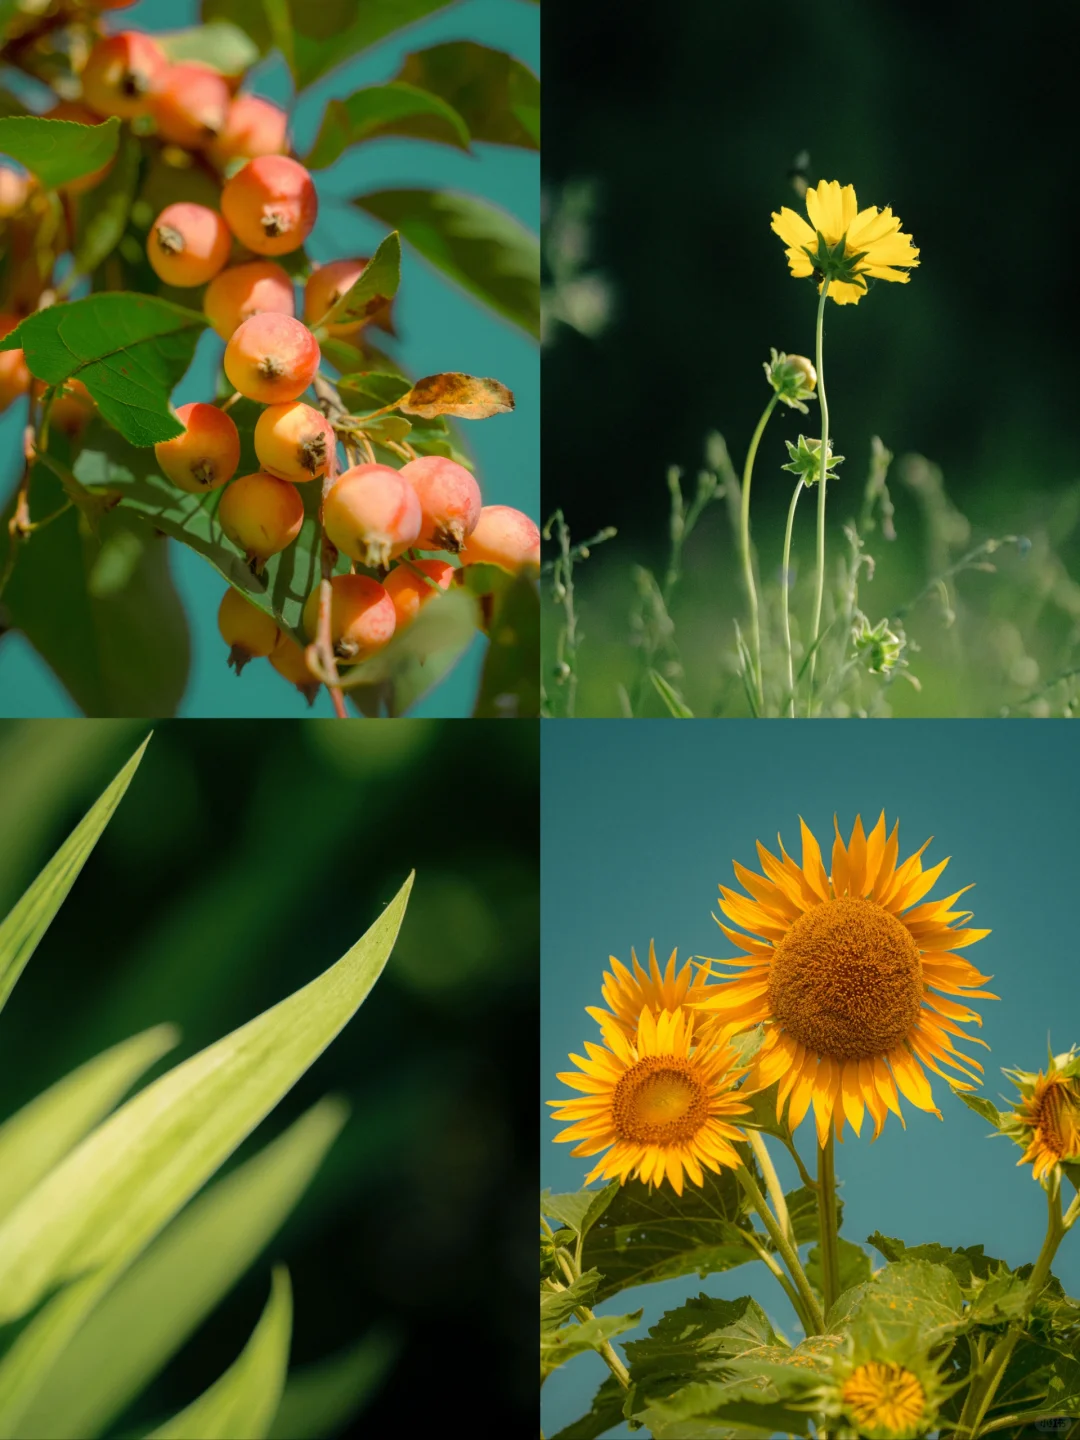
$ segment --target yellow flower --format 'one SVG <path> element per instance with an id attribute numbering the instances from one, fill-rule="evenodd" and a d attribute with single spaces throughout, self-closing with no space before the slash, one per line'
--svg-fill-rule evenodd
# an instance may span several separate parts
<path id="1" fill-rule="evenodd" d="M 609 1010 L 586 1006 L 587 1012 L 603 1027 L 613 1020 L 630 1041 L 636 1038 L 640 1013 L 646 1007 L 656 1019 L 665 1010 L 674 1013 L 684 1004 L 691 986 L 691 965 L 689 961 L 676 973 L 676 950 L 672 951 L 665 968 L 662 972 L 656 958 L 654 942 L 650 941 L 648 972 L 639 964 L 635 951 L 631 950 L 633 974 L 613 956 L 609 957 L 613 972 L 604 974 L 602 993 Z M 691 1025 L 697 1016 L 688 1010 L 687 1018 Z M 706 994 L 704 987 L 699 987 L 695 993 Z"/>
<path id="2" fill-rule="evenodd" d="M 859 1434 L 878 1434 L 905 1438 L 920 1434 L 927 1427 L 918 1423 L 925 1417 L 926 1397 L 919 1377 L 896 1363 L 872 1361 L 858 1366 L 844 1383 L 840 1393 L 841 1402 L 845 1411 L 858 1427 Z"/>
<path id="3" fill-rule="evenodd" d="M 898 826 L 887 839 L 884 813 L 868 837 L 858 817 L 846 847 L 837 827 L 829 874 L 816 839 L 802 821 L 802 865 L 797 864 L 780 845 L 780 861 L 758 844 L 764 877 L 735 864 L 735 874 L 751 898 L 721 887 L 721 911 L 750 937 L 717 922 L 728 938 L 750 956 L 716 963 L 746 967 L 740 977 L 727 976 L 698 1007 L 713 1017 L 713 1033 L 719 1041 L 762 1022 L 766 1032 L 748 1081 L 756 1090 L 778 1081 L 777 1110 L 794 1131 L 813 1104 L 819 1143 L 825 1145 L 831 1123 L 841 1140 L 845 1118 L 858 1135 L 866 1111 L 872 1116 L 875 1140 L 890 1109 L 903 1121 L 897 1091 L 919 1108 L 938 1114 L 923 1064 L 965 1091 L 974 1086 L 947 1076 L 941 1064 L 980 1080 L 966 1065 L 983 1068 L 955 1049 L 951 1035 L 983 1045 L 958 1027 L 982 1019 L 952 997 L 998 998 L 974 988 L 988 979 L 954 952 L 990 933 L 965 927 L 972 914 L 951 909 L 964 890 L 945 899 L 920 904 L 949 861 L 923 871 L 920 851 L 898 865 Z"/>
<path id="4" fill-rule="evenodd" d="M 1032 1163 L 1033 1178 L 1039 1180 L 1061 1162 L 1080 1163 L 1080 1055 L 1071 1050 L 1067 1055 L 1051 1059 L 1049 1072 L 1033 1074 L 1016 1071 L 1006 1071 L 1021 1090 L 1021 1101 L 1007 1117 L 1005 1131 L 1026 1148 L 1018 1164 Z"/>
<path id="5" fill-rule="evenodd" d="M 918 265 L 919 250 L 914 246 L 910 235 L 900 233 L 901 222 L 888 207 L 882 210 L 872 206 L 859 212 L 854 187 L 823 181 L 806 192 L 806 206 L 810 224 L 787 206 L 772 215 L 772 229 L 788 246 L 786 253 L 792 276 L 808 277 L 817 270 L 830 280 L 828 296 L 840 304 L 857 303 L 866 291 L 866 277 L 903 282 L 909 280 L 908 270 Z"/>
<path id="6" fill-rule="evenodd" d="M 584 1094 L 584 1098 L 546 1102 L 555 1107 L 552 1118 L 575 1123 L 555 1137 L 560 1142 L 576 1142 L 572 1155 L 594 1155 L 606 1151 L 584 1183 L 599 1178 L 625 1180 L 636 1177 L 649 1184 L 661 1184 L 666 1178 L 679 1196 L 683 1191 L 683 1171 L 696 1186 L 704 1184 L 703 1166 L 717 1172 L 724 1166 L 735 1168 L 741 1163 L 730 1142 L 745 1138 L 726 1118 L 749 1110 L 732 1089 L 746 1071 L 735 1066 L 731 1046 L 692 1047 L 693 1018 L 685 1009 L 653 1016 L 648 1008 L 642 1009 L 633 1043 L 613 1020 L 603 1026 L 605 1045 L 584 1044 L 589 1057 L 569 1056 L 579 1070 L 558 1074 L 561 1081 Z"/>

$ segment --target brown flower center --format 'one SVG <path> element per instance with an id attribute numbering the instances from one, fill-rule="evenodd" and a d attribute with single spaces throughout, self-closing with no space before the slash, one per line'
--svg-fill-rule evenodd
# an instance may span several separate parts
<path id="1" fill-rule="evenodd" d="M 1058 1161 L 1080 1155 L 1080 1094 L 1075 1091 L 1072 1083 L 1066 1080 L 1058 1080 L 1048 1084 L 1037 1105 L 1035 1122 L 1040 1131 L 1043 1144 Z"/>
<path id="2" fill-rule="evenodd" d="M 842 898 L 822 903 L 798 918 L 775 948 L 768 987 L 772 1012 L 783 1027 L 809 1050 L 837 1060 L 869 1058 L 893 1050 L 911 1031 L 919 1015 L 923 991 L 919 948 L 904 924 L 877 904 L 859 898 Z"/>
<path id="3" fill-rule="evenodd" d="M 621 1077 L 615 1089 L 612 1105 L 614 1126 L 620 1139 L 654 1145 L 678 1144 L 693 1138 L 708 1118 L 709 1095 L 691 1060 L 682 1057 L 648 1056 L 638 1062 Z"/>

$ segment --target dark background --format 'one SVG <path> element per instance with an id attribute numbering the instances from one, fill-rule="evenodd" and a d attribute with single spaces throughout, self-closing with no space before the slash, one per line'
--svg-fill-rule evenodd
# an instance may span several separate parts
<path id="1" fill-rule="evenodd" d="M 770 212 L 786 204 L 804 213 L 787 175 L 798 151 L 810 151 L 809 178 L 854 183 L 861 206 L 891 204 L 923 254 L 908 286 L 879 283 L 856 307 L 827 306 L 825 362 L 835 450 L 847 456 L 845 498 L 860 493 L 872 433 L 896 453 L 918 451 L 942 466 L 949 491 L 977 526 L 1021 522 L 1032 491 L 1057 491 L 1077 476 L 1073 388 L 1078 365 L 1076 11 L 1058 0 L 1017 6 L 840 3 L 773 6 L 685 0 L 680 5 L 620 5 L 616 22 L 604 7 L 551 4 L 543 9 L 547 96 L 543 166 L 547 184 L 594 178 L 600 193 L 592 256 L 617 288 L 618 319 L 593 342 L 562 328 L 544 358 L 545 515 L 561 504 L 578 538 L 612 522 L 628 540 L 665 542 L 667 466 L 699 467 L 707 430 L 721 430 L 740 469 L 751 431 L 769 395 L 760 366 L 770 347 L 812 355 L 815 299 L 812 283 L 789 278 L 781 241 L 769 229 Z M 778 475 L 785 436 L 821 433 L 815 406 L 807 420 L 782 407 L 762 446 L 755 477 L 755 515 L 780 519 L 791 491 Z M 856 509 L 855 499 L 831 508 L 834 526 Z M 914 502 L 898 498 L 898 522 Z"/>
<path id="2" fill-rule="evenodd" d="M 356 1017 L 237 1154 L 247 1158 L 327 1092 L 347 1097 L 352 1115 L 308 1191 L 268 1249 L 118 1428 L 161 1419 L 199 1395 L 240 1354 L 266 1299 L 272 1262 L 289 1265 L 296 1300 L 291 1364 L 298 1367 L 343 1349 L 377 1324 L 401 1335 L 403 1351 L 382 1389 L 346 1434 L 435 1433 L 461 1404 L 464 1380 L 491 1433 L 523 1433 L 534 1417 L 533 1277 L 520 1243 L 535 1197 L 537 1167 L 533 1127 L 538 925 L 538 736 L 536 726 L 403 720 L 387 726 L 329 721 L 161 723 L 121 805 L 1 1015 L 4 1061 L 0 1076 L 1 1117 L 110 1044 L 162 1020 L 178 1022 L 184 1038 L 155 1074 L 255 1016 L 334 963 L 365 931 L 414 866 L 418 875 L 400 938 L 383 975 Z M 0 916 L 144 737 L 144 724 L 83 720 L 0 723 Z"/>

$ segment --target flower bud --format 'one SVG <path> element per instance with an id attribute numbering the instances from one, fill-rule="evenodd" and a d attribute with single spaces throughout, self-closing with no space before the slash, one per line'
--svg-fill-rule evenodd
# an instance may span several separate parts
<path id="1" fill-rule="evenodd" d="M 809 413 L 802 401 L 812 397 L 817 383 L 817 374 L 814 366 L 808 358 L 798 355 L 789 356 L 770 347 L 771 361 L 762 363 L 767 379 L 781 401 L 804 414 Z"/>

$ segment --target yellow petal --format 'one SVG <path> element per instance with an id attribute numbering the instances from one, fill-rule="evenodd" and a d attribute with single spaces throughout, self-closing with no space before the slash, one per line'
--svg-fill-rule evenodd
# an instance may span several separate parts
<path id="1" fill-rule="evenodd" d="M 805 245 L 813 248 L 816 244 L 816 236 L 814 231 L 801 216 L 789 208 L 784 207 L 778 212 L 774 212 L 771 217 L 771 229 L 789 246 L 799 250 Z"/>

